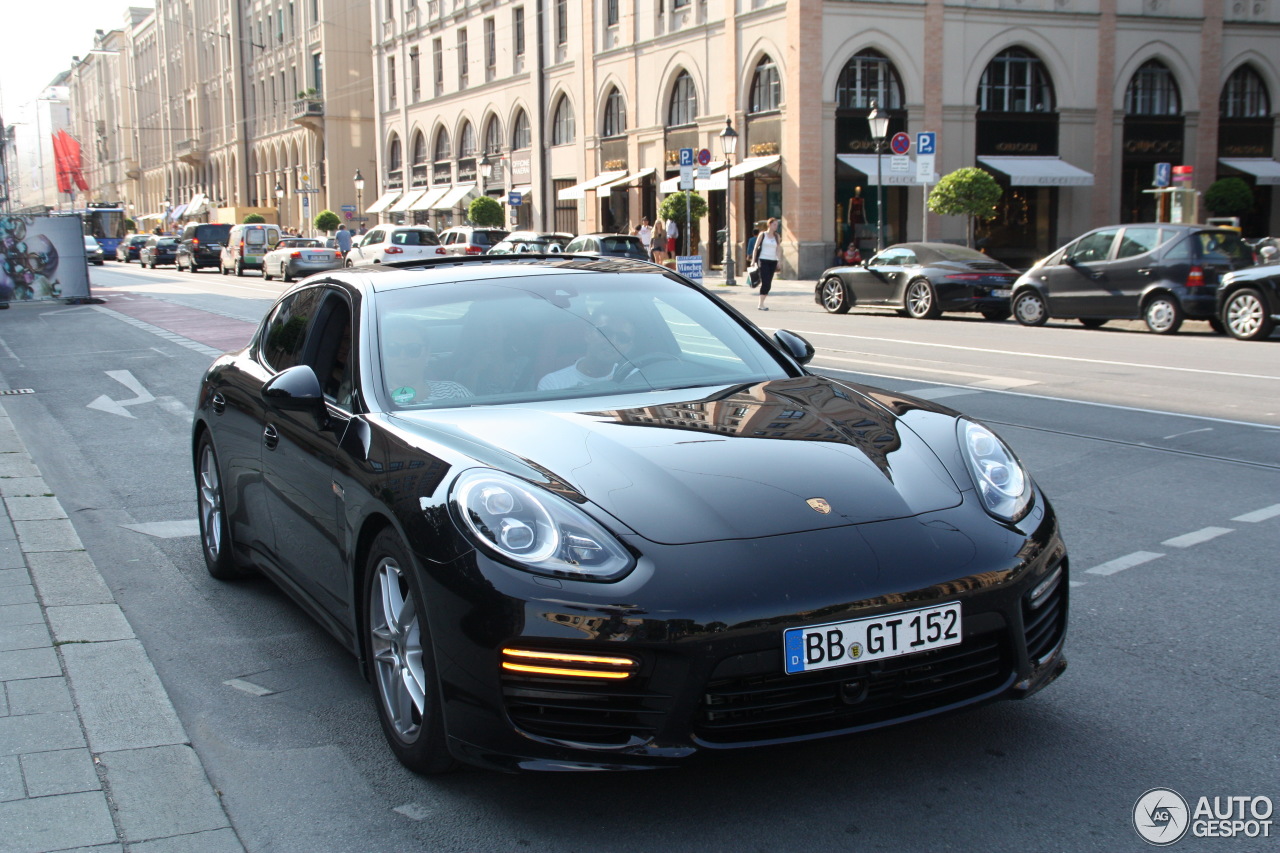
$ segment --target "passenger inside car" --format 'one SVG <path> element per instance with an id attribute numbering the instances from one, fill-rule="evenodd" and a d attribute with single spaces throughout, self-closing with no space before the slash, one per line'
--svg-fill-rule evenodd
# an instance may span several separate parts
<path id="1" fill-rule="evenodd" d="M 471 390 L 455 381 L 432 377 L 431 340 L 428 326 L 415 318 L 392 316 L 384 319 L 381 330 L 381 347 L 384 385 L 391 399 L 398 404 L 467 398 L 474 396 Z"/>

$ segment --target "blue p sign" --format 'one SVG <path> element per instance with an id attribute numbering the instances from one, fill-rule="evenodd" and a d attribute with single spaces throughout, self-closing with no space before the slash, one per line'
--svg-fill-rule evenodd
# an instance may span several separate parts
<path id="1" fill-rule="evenodd" d="M 694 165 L 694 148 L 681 148 L 679 151 L 679 165 L 682 167 Z"/>
<path id="2" fill-rule="evenodd" d="M 1172 167 L 1170 163 L 1157 163 L 1155 168 L 1154 187 L 1167 187 L 1171 185 Z"/>
<path id="3" fill-rule="evenodd" d="M 921 132 L 917 134 L 917 155 L 932 155 L 936 154 L 936 132 Z"/>

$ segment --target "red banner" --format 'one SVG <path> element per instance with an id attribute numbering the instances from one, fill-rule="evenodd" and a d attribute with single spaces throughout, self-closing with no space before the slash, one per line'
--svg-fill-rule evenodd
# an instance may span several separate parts
<path id="1" fill-rule="evenodd" d="M 57 182 L 57 190 L 61 193 L 69 193 L 71 189 L 70 169 L 62 139 L 64 134 L 60 131 L 52 136 L 55 160 L 55 170 Z"/>

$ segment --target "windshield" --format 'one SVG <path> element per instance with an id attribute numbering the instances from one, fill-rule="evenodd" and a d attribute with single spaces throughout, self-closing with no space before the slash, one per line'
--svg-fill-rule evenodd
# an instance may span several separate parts
<path id="1" fill-rule="evenodd" d="M 731 385 L 787 377 L 784 366 L 710 296 L 656 274 L 594 275 L 528 276 L 406 288 L 378 295 L 378 345 L 384 391 L 395 409 L 539 401 L 652 389 Z"/>

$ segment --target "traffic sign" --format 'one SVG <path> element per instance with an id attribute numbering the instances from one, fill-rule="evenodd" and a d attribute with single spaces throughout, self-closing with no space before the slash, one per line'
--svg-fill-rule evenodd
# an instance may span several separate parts
<path id="1" fill-rule="evenodd" d="M 1170 185 L 1172 173 L 1172 167 L 1170 163 L 1157 163 L 1155 167 L 1155 172 L 1153 184 L 1156 187 L 1166 187 Z"/>
<path id="2" fill-rule="evenodd" d="M 522 193 L 517 191 L 511 191 L 508 196 L 508 205 L 514 207 L 522 205 Z"/>
<path id="3" fill-rule="evenodd" d="M 936 132 L 918 132 L 916 138 L 917 155 L 930 155 L 936 155 Z"/>
<path id="4" fill-rule="evenodd" d="M 680 168 L 679 185 L 679 189 L 683 191 L 694 189 L 694 171 L 692 163 L 685 165 L 682 164 Z"/>
<path id="5" fill-rule="evenodd" d="M 694 163 L 694 151 L 691 147 L 679 148 L 679 165 L 682 167 L 689 166 L 691 167 Z"/>
<path id="6" fill-rule="evenodd" d="M 916 162 L 917 166 L 917 183 L 926 184 L 934 184 L 935 154 L 918 154 Z"/>
<path id="7" fill-rule="evenodd" d="M 908 172 L 910 168 L 910 157 L 903 155 L 895 155 L 890 158 L 891 162 L 890 168 L 891 172 L 900 173 Z"/>
<path id="8" fill-rule="evenodd" d="M 711 161 L 711 154 L 709 150 L 705 148 L 698 150 L 697 157 L 697 162 L 699 166 L 707 166 Z"/>
<path id="9" fill-rule="evenodd" d="M 899 155 L 906 155 L 909 151 L 911 147 L 911 140 L 907 133 L 899 132 L 894 135 L 890 142 L 890 148 L 893 153 Z"/>
<path id="10" fill-rule="evenodd" d="M 1189 182 L 1193 180 L 1194 166 L 1189 165 L 1172 166 L 1172 180 L 1176 182 Z"/>
<path id="11" fill-rule="evenodd" d="M 342 205 L 340 209 L 345 212 L 353 212 L 357 210 L 357 207 L 354 205 Z"/>

